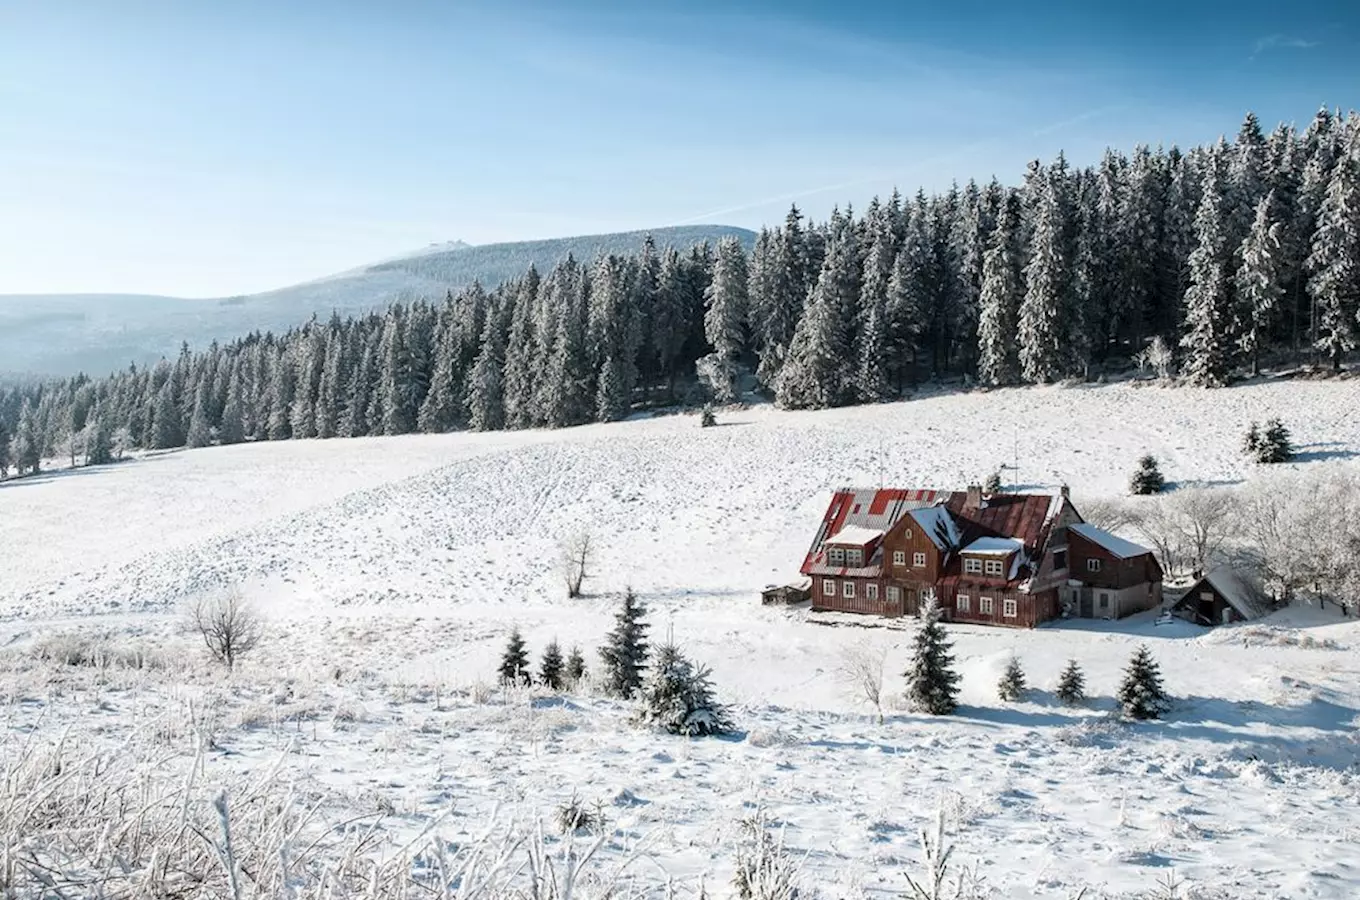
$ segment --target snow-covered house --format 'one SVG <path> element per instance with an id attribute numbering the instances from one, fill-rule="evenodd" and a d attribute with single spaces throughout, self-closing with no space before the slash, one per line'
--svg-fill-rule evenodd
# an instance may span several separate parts
<path id="1" fill-rule="evenodd" d="M 1211 626 L 1260 618 L 1271 611 L 1270 599 L 1245 576 L 1228 566 L 1220 566 L 1210 572 L 1190 587 L 1171 609 L 1173 614 L 1198 624 Z"/>
<path id="2" fill-rule="evenodd" d="M 1161 605 L 1163 571 L 1151 550 L 1086 523 L 1074 523 L 1066 529 L 1066 560 L 1070 575 L 1068 583 L 1060 592 L 1060 603 L 1068 615 L 1090 618 L 1114 619 L 1156 608 Z"/>
<path id="3" fill-rule="evenodd" d="M 835 491 L 800 571 L 812 580 L 812 608 L 893 616 L 917 614 L 923 597 L 931 591 L 952 620 L 1028 628 L 1061 615 L 1099 615 L 1098 606 L 1087 610 L 1079 600 L 1086 589 L 1120 596 L 1109 608 L 1117 616 L 1142 607 L 1124 598 L 1140 591 L 1161 601 L 1160 570 L 1130 550 L 1137 547 L 1096 529 L 1074 537 L 1069 526 L 1084 526 L 1065 489 L 1056 494 L 1018 493 L 984 494 L 978 485 L 963 491 L 846 488 Z M 1108 544 L 1140 561 L 1136 567 L 1116 564 Z M 1111 554 L 1111 565 L 1088 568 L 1087 558 L 1104 558 Z M 1144 578 L 1135 585 L 1123 583 L 1137 571 Z M 1078 570 L 1068 560 L 1074 546 Z"/>

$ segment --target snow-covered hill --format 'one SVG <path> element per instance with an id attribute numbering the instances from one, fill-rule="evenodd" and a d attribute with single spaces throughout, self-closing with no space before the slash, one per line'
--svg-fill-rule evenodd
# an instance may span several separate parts
<path id="1" fill-rule="evenodd" d="M 880 727 L 836 674 L 854 647 L 885 651 L 889 690 L 900 695 L 912 624 L 760 607 L 758 589 L 794 574 L 832 487 L 849 484 L 956 487 L 1017 458 L 1023 486 L 1070 484 L 1076 503 L 1120 493 L 1138 455 L 1157 454 L 1170 481 L 1232 484 L 1268 476 L 1237 452 L 1245 423 L 1278 414 L 1293 429 L 1304 468 L 1357 470 L 1360 441 L 1353 382 L 1269 383 L 1213 392 L 1126 385 L 1005 390 L 825 412 L 724 411 L 718 428 L 700 429 L 694 417 L 670 417 L 547 432 L 276 443 L 165 454 L 99 470 L 52 474 L 0 486 L 0 648 L 0 702 L 11 725 L 83 745 L 138 746 L 146 726 L 189 706 L 218 723 L 205 769 L 208 781 L 282 765 L 336 817 L 389 808 L 394 835 L 410 834 L 451 804 L 464 816 L 447 827 L 468 830 L 497 803 L 547 814 L 573 794 L 604 803 L 617 839 L 605 852 L 620 859 L 641 839 L 650 857 L 685 883 L 726 881 L 742 818 L 764 805 L 823 896 L 900 896 L 919 852 L 917 831 L 943 807 L 959 864 L 975 865 L 998 896 L 1135 896 L 1172 871 L 1206 897 L 1352 897 L 1360 893 L 1360 741 L 1360 624 L 1316 609 L 1289 610 L 1263 625 L 1212 632 L 1142 619 L 1017 631 L 953 627 L 966 704 L 958 717 L 936 720 L 893 709 Z M 471 689 L 489 678 L 508 630 L 520 626 L 535 654 L 553 637 L 593 652 L 626 585 L 649 605 L 653 636 L 669 635 L 709 666 L 743 733 L 739 739 L 689 742 L 630 727 L 625 705 L 585 695 L 560 703 Z M 162 677 L 153 673 L 94 704 L 82 690 L 40 691 L 12 658 L 55 633 L 76 631 L 197 656 L 176 613 L 184 599 L 219 585 L 236 584 L 269 616 L 268 641 L 231 683 L 195 661 Z M 1106 718 L 1121 667 L 1138 642 L 1149 644 L 1179 705 L 1164 722 L 1122 726 Z M 600 549 L 585 600 L 566 601 L 555 558 L 558 540 L 587 526 Z M 1085 666 L 1094 702 L 1076 711 L 1055 704 L 1050 689 L 1069 657 Z M 1018 705 L 997 702 L 994 684 L 1014 652 L 1039 690 Z M 306 729 L 287 718 L 303 706 L 312 711 Z"/>
<path id="2" fill-rule="evenodd" d="M 284 330 L 304 323 L 314 314 L 326 318 L 333 310 L 345 315 L 383 308 L 395 301 L 422 297 L 436 299 L 478 280 L 489 288 L 523 274 L 531 263 L 545 271 L 569 253 L 587 261 L 600 253 L 636 252 L 650 232 L 659 246 L 672 245 L 682 248 L 734 234 L 749 246 L 755 235 L 748 230 L 725 226 L 683 226 L 645 231 L 474 246 L 458 241 L 435 244 L 404 255 L 306 283 L 254 295 L 199 300 L 137 295 L 0 295 L 0 374 L 66 375 L 81 371 L 101 375 L 135 362 L 142 365 L 175 354 L 183 341 L 197 348 L 243 336 L 255 330 Z"/>

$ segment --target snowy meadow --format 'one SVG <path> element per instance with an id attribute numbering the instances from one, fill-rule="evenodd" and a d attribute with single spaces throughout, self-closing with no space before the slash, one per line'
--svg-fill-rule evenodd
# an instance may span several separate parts
<path id="1" fill-rule="evenodd" d="M 1348 898 L 1360 894 L 1360 622 L 1330 608 L 1294 607 L 1264 621 L 1212 630 L 1153 619 L 1058 624 L 1030 631 L 950 626 L 962 687 L 958 715 L 936 718 L 905 711 L 900 698 L 914 623 L 760 606 L 759 589 L 794 577 L 832 488 L 847 485 L 958 488 L 1007 464 L 1006 481 L 1035 490 L 1068 483 L 1078 509 L 1122 495 L 1138 457 L 1154 453 L 1171 485 L 1263 490 L 1282 471 L 1360 473 L 1360 388 L 1348 381 L 1262 383 L 1215 391 L 1136 384 L 998 390 L 823 412 L 720 410 L 717 428 L 683 415 L 564 430 L 267 443 L 169 453 L 96 469 L 53 472 L 0 485 L 0 885 L 20 897 L 63 885 L 67 896 L 731 896 L 734 871 L 781 850 L 803 897 L 907 897 L 927 876 L 923 855 L 942 821 L 952 896 L 1021 897 Z M 497 660 L 513 627 L 525 634 L 534 662 L 551 639 L 583 649 L 590 668 L 626 586 L 646 604 L 652 639 L 671 638 L 712 674 L 738 730 L 730 737 L 686 740 L 635 725 L 632 707 L 586 684 L 567 694 L 495 685 Z M 183 613 L 195 597 L 236 587 L 265 617 L 262 642 L 230 672 L 210 661 Z M 1176 702 L 1164 720 L 1127 724 L 1111 714 L 1121 670 L 1138 645 L 1148 645 Z M 1257 467 L 1239 452 L 1246 424 L 1278 416 L 1291 428 L 1300 456 L 1289 466 Z M 582 598 L 567 600 L 557 556 L 561 541 L 585 527 L 598 548 Z M 846 670 L 863 657 L 884 659 L 886 709 L 881 724 Z M 1067 708 L 1052 693 L 1069 658 L 1085 669 L 1089 703 Z M 1014 704 L 997 700 L 996 684 L 1012 655 L 1022 662 L 1033 690 Z M 572 804 L 591 815 L 590 827 L 564 836 L 558 813 Z M 778 885 L 754 897 L 796 896 Z"/>

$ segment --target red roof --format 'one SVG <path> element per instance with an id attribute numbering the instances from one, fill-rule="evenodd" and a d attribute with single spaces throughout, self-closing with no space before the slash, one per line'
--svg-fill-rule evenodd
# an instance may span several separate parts
<path id="1" fill-rule="evenodd" d="M 822 554 L 824 543 L 847 526 L 856 526 L 884 533 L 911 510 L 933 505 L 948 495 L 934 490 L 878 489 L 864 489 L 842 488 L 835 491 L 802 567 L 802 573 L 807 575 Z M 839 574 L 873 577 L 878 575 L 881 567 L 881 554 L 877 542 L 868 545 L 866 565 L 856 569 L 836 569 Z"/>

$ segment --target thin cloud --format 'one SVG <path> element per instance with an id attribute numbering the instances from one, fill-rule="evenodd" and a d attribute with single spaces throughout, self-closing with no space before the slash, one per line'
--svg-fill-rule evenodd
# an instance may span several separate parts
<path id="1" fill-rule="evenodd" d="M 1257 40 L 1253 48 L 1252 59 L 1264 52 L 1282 49 L 1310 49 L 1319 46 L 1319 42 L 1311 41 L 1295 36 L 1280 34 L 1274 34 Z"/>

